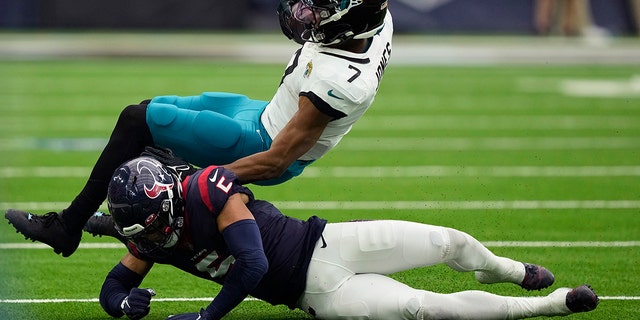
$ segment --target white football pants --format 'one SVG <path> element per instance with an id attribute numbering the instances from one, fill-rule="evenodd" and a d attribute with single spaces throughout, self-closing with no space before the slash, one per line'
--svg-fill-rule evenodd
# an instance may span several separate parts
<path id="1" fill-rule="evenodd" d="M 565 296 L 570 289 L 562 288 L 545 297 L 504 297 L 481 291 L 467 291 L 449 294 L 441 294 L 413 288 L 384 275 L 400 271 L 443 263 L 458 271 L 476 271 L 476 277 L 484 283 L 506 282 L 521 283 L 524 277 L 524 264 L 513 260 L 496 256 L 474 238 L 463 232 L 449 228 L 403 221 L 366 221 L 328 224 L 315 248 L 309 268 L 306 289 L 299 302 L 299 308 L 319 319 L 378 319 L 383 320 L 406 319 L 515 319 L 543 315 L 558 315 L 571 313 L 565 305 Z"/>

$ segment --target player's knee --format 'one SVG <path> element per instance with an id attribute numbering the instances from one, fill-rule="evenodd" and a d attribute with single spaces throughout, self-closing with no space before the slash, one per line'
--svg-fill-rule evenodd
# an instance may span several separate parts
<path id="1" fill-rule="evenodd" d="M 446 228 L 451 242 L 451 246 L 458 252 L 468 247 L 470 243 L 471 236 L 470 236 L 466 233 L 465 232 L 450 228 Z"/>
<path id="2" fill-rule="evenodd" d="M 237 144 L 242 134 L 242 129 L 240 125 L 229 117 L 210 111 L 206 110 L 198 113 L 193 120 L 193 129 L 196 137 L 216 148 L 230 148 Z"/>
<path id="3" fill-rule="evenodd" d="M 419 319 L 417 320 L 430 319 L 424 317 L 427 307 L 426 305 L 427 301 L 426 292 L 422 290 L 410 290 L 412 291 L 389 294 L 382 300 L 387 302 L 378 305 L 378 309 L 373 314 L 375 319 Z"/>
<path id="4" fill-rule="evenodd" d="M 164 96 L 158 96 L 154 97 L 151 101 L 151 103 L 156 103 L 171 104 L 175 104 L 179 96 L 175 95 L 168 95 Z"/>
<path id="5" fill-rule="evenodd" d="M 350 300 L 350 304 L 341 304 L 336 310 L 332 310 L 338 318 L 361 319 L 423 319 L 418 316 L 424 308 L 424 298 L 421 290 L 405 290 L 399 291 L 392 288 L 387 288 L 387 291 L 383 290 L 374 298 L 364 296 L 362 300 L 356 301 Z"/>
<path id="6" fill-rule="evenodd" d="M 422 320 L 422 313 L 424 308 L 423 305 L 422 298 L 416 295 L 413 295 L 400 306 L 400 311 L 402 315 L 402 319 L 415 319 Z"/>
<path id="7" fill-rule="evenodd" d="M 454 229 L 445 227 L 441 227 L 436 230 L 432 230 L 429 236 L 432 244 L 442 249 L 442 257 L 445 261 L 457 258 L 459 256 L 459 252 L 466 246 L 467 240 L 464 233 Z"/>
<path id="8" fill-rule="evenodd" d="M 124 108 L 121 112 L 119 116 L 118 121 L 116 126 L 119 127 L 125 128 L 128 130 L 133 130 L 135 131 L 146 128 L 146 110 L 147 106 L 143 104 L 136 105 L 130 105 Z"/>
<path id="9" fill-rule="evenodd" d="M 174 105 L 161 103 L 151 102 L 148 106 L 148 110 L 146 120 L 152 125 L 160 127 L 167 127 L 171 125 L 178 117 L 178 108 Z"/>
<path id="10" fill-rule="evenodd" d="M 198 96 L 203 106 L 210 110 L 214 110 L 218 108 L 237 107 L 237 106 L 246 105 L 250 100 L 247 96 L 240 94 L 224 92 L 205 92 Z"/>

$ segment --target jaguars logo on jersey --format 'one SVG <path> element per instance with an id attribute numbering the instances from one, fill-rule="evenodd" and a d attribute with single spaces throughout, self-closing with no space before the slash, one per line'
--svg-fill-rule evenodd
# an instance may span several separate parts
<path id="1" fill-rule="evenodd" d="M 304 71 L 303 77 L 305 78 L 309 78 L 311 73 L 313 69 L 313 62 L 311 61 L 309 61 L 306 66 L 305 73 Z"/>

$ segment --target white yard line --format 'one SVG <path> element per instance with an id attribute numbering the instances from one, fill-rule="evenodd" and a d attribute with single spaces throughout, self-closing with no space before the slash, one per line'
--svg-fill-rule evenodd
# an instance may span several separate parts
<path id="1" fill-rule="evenodd" d="M 343 150 L 374 151 L 425 151 L 448 150 L 460 151 L 475 150 L 587 150 L 596 149 L 600 150 L 619 149 L 640 149 L 640 139 L 636 137 L 455 137 L 451 138 L 441 137 L 407 138 L 387 137 L 351 137 L 342 141 L 337 148 Z"/>
<path id="2" fill-rule="evenodd" d="M 640 200 L 521 200 L 515 200 L 513 201 L 273 201 L 272 203 L 281 209 L 316 210 L 520 210 L 543 209 L 636 209 L 640 208 Z"/>
<path id="3" fill-rule="evenodd" d="M 631 247 L 640 247 L 640 241 L 486 241 L 482 244 L 488 247 L 540 247 L 563 248 L 571 247 L 594 248 L 608 248 Z M 26 242 L 24 243 L 0 243 L 0 250 L 15 250 L 50 249 L 50 246 L 40 243 Z M 126 250 L 123 244 L 118 242 L 100 243 L 87 243 L 85 242 L 80 244 L 79 249 L 119 249 Z"/>
<path id="4" fill-rule="evenodd" d="M 316 178 L 320 177 L 335 178 L 387 178 L 410 177 L 474 177 L 478 176 L 499 177 L 605 177 L 640 176 L 640 166 L 373 166 L 331 167 L 313 166 L 306 169 L 300 178 Z M 19 178 L 87 178 L 92 167 L 43 167 L 0 167 L 0 179 Z"/>
<path id="5" fill-rule="evenodd" d="M 460 151 L 475 150 L 583 150 L 640 149 L 640 138 L 635 136 L 617 137 L 604 137 L 427 137 L 411 138 L 389 137 L 352 137 L 343 140 L 337 148 L 344 150 L 373 151 L 425 151 L 448 150 Z M 107 139 L 97 138 L 71 138 L 67 139 L 51 138 L 5 138 L 0 140 L 0 151 L 20 150 L 99 151 L 106 145 Z"/>
<path id="6" fill-rule="evenodd" d="M 640 166 L 396 166 L 338 167 L 327 167 L 315 166 L 306 169 L 301 177 L 306 178 L 328 177 L 333 178 L 387 178 L 410 177 L 475 177 L 479 176 L 498 177 L 606 177 L 629 176 L 640 176 Z M 0 177 L 4 171 L 0 169 Z"/>
<path id="7" fill-rule="evenodd" d="M 565 210 L 582 209 L 640 209 L 640 200 L 523 200 L 501 201 L 477 201 L 270 201 L 277 207 L 283 210 L 407 210 L 522 210 L 545 209 Z M 22 210 L 35 211 L 51 210 L 53 208 L 60 208 L 68 206 L 68 202 L 0 202 L 0 210 L 6 210 L 10 208 L 18 208 Z M 99 210 L 108 210 L 104 204 Z"/>
<path id="8" fill-rule="evenodd" d="M 520 131 L 527 130 L 539 131 L 554 130 L 591 130 L 598 129 L 621 130 L 637 130 L 640 126 L 640 117 L 625 114 L 628 109 L 633 108 L 634 103 L 617 103 L 607 107 L 611 110 L 609 114 L 593 115 L 556 114 L 550 115 L 505 115 L 501 114 L 481 115 L 471 114 L 467 115 L 449 114 L 442 115 L 434 114 L 422 115 L 418 114 L 406 115 L 377 115 L 373 114 L 363 117 L 354 127 L 354 131 L 397 131 L 474 130 L 485 131 L 508 130 Z M 20 116 L 5 116 L 0 119 L 0 132 L 19 132 L 26 127 L 33 128 L 40 128 L 44 127 L 52 131 L 73 131 L 76 123 L 84 129 L 96 132 L 112 131 L 115 116 L 80 116 L 74 115 L 42 116 L 33 115 L 28 117 Z M 514 104 L 506 106 L 483 107 L 484 111 L 512 109 L 519 107 Z M 11 97 L 0 94 L 1 98 L 18 100 L 19 96 Z M 553 88 L 545 91 L 557 92 L 561 90 Z M 567 107 L 553 105 L 555 109 Z M 640 92 L 640 79 L 637 86 Z"/>
<path id="9" fill-rule="evenodd" d="M 597 209 L 640 209 L 640 200 L 523 200 L 501 201 L 477 201 L 270 201 L 277 207 L 283 210 L 388 210 L 537 210 L 541 209 L 552 210 Z M 29 211 L 44 211 L 68 206 L 68 202 L 0 202 L 0 210 L 6 210 L 10 208 L 16 208 Z M 104 204 L 100 209 L 106 213 L 107 208 Z"/>
<path id="10" fill-rule="evenodd" d="M 609 114 L 596 116 L 588 115 L 564 115 L 560 114 L 546 115 L 501 115 L 496 114 L 486 115 L 435 115 L 431 114 L 427 115 L 365 115 L 354 127 L 354 131 L 373 131 L 380 132 L 381 130 L 406 131 L 476 130 L 481 131 L 512 130 L 516 131 L 531 130 L 539 131 L 556 130 L 589 130 L 600 129 L 621 130 L 625 129 L 634 130 L 640 128 L 640 117 L 624 115 L 625 109 L 629 104 L 620 103 L 611 105 Z M 494 108 L 507 108 L 511 109 L 519 107 L 513 103 L 507 106 L 494 106 Z M 24 119 L 11 119 L 1 120 L 0 122 L 10 122 L 27 121 Z M 553 106 L 557 109 L 566 106 Z M 483 107 L 484 111 L 492 110 Z"/>
<path id="11" fill-rule="evenodd" d="M 34 304 L 57 303 L 97 303 L 99 302 L 98 298 L 74 299 L 69 298 L 67 299 L 0 299 L 0 304 Z M 155 303 L 160 302 L 185 302 L 208 301 L 212 301 L 215 297 L 200 297 L 186 298 L 176 297 L 174 298 L 155 298 L 151 301 Z M 600 300 L 640 300 L 640 296 L 599 296 Z M 261 300 L 254 298 L 247 298 L 243 301 L 261 301 Z"/>

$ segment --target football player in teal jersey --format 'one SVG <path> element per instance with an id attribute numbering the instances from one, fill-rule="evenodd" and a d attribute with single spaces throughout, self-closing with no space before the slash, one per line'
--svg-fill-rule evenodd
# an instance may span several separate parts
<path id="1" fill-rule="evenodd" d="M 67 208 L 39 215 L 16 209 L 8 209 L 5 216 L 14 227 L 28 239 L 43 242 L 65 257 L 70 256 L 78 247 L 84 225 L 105 199 L 110 175 L 122 162 L 140 155 L 144 148 L 151 145 L 172 149 L 176 155 L 197 166 L 222 165 L 234 172 L 242 182 L 266 185 L 279 184 L 300 174 L 304 168 L 334 148 L 372 104 L 392 51 L 393 22 L 385 0 L 296 0 L 281 1 L 278 12 L 283 34 L 302 45 L 292 56 L 283 74 L 281 82 L 270 101 L 253 100 L 244 95 L 232 93 L 208 92 L 193 96 L 160 96 L 124 108 L 107 144 L 98 159 L 84 187 Z"/>

